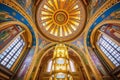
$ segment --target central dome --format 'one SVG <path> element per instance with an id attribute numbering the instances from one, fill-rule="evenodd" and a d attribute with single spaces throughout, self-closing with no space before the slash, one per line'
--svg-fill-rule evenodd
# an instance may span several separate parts
<path id="1" fill-rule="evenodd" d="M 74 39 L 79 35 L 80 35 L 84 28 L 84 26 L 86 18 L 86 13 L 85 11 L 83 2 L 80 0 L 43 0 L 39 5 L 37 12 L 36 18 L 37 20 L 38 28 L 41 35 L 42 33 L 42 36 L 52 41 L 63 42 L 70 41 Z"/>

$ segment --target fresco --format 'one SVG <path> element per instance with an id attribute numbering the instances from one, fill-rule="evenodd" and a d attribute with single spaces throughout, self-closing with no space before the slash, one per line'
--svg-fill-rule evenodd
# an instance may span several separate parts
<path id="1" fill-rule="evenodd" d="M 93 61 L 101 75 L 102 76 L 106 76 L 107 74 L 105 71 L 104 67 L 103 66 L 99 60 L 94 52 L 91 47 L 88 47 L 88 50 Z"/>
<path id="2" fill-rule="evenodd" d="M 24 80 L 24 77 L 26 73 L 27 72 L 33 57 L 35 49 L 35 46 L 33 46 L 28 53 L 28 54 L 21 67 L 19 70 L 18 74 L 16 78 L 16 80 Z"/>
<path id="3" fill-rule="evenodd" d="M 32 10 L 33 4 L 33 0 L 16 0 L 23 8 L 23 10 L 24 8 L 26 12 L 31 16 L 32 16 Z"/>
<path id="4" fill-rule="evenodd" d="M 91 13 L 89 14 L 93 15 L 104 3 L 108 0 L 89 0 L 90 5 L 90 9 Z"/>
<path id="5" fill-rule="evenodd" d="M 50 43 L 50 42 L 45 41 L 47 40 L 42 39 L 40 35 L 39 36 L 39 40 L 38 38 L 39 44 L 39 50 L 40 50 Z"/>
<path id="6" fill-rule="evenodd" d="M 82 36 L 73 42 L 71 43 L 73 44 L 82 50 L 83 53 L 85 53 L 84 42 L 84 35 L 82 35 Z"/>
<path id="7" fill-rule="evenodd" d="M 0 50 L 10 42 L 21 30 L 17 27 L 14 25 L 14 26 L 1 30 L 0 31 Z"/>
<path id="8" fill-rule="evenodd" d="M 9 14 L 9 13 L 4 11 L 0 10 L 0 23 L 3 22 L 11 21 L 16 20 L 11 16 Z"/>
<path id="9" fill-rule="evenodd" d="M 40 35 L 39 37 L 39 50 L 37 51 L 39 51 L 44 48 L 44 47 L 50 43 L 51 42 L 44 41 L 46 40 L 41 39 Z M 35 72 L 37 68 L 38 65 L 39 67 L 38 63 L 39 64 L 40 59 L 39 56 L 36 60 L 34 68 L 32 71 L 31 75 L 30 80 L 32 80 L 35 74 Z M 52 45 L 53 46 L 49 46 L 49 48 L 54 46 Z M 45 51 L 44 49 L 43 54 Z M 38 55 L 40 55 L 39 53 Z"/>
<path id="10" fill-rule="evenodd" d="M 10 13 L 10 17 L 11 16 L 16 20 L 20 21 L 21 22 L 27 26 L 31 32 L 33 37 L 32 38 L 33 41 L 32 45 L 35 46 L 36 44 L 36 40 L 35 33 L 32 26 L 31 25 L 25 17 L 18 12 L 20 11 L 17 11 L 10 7 L 4 4 L 0 3 L 0 11 L 3 11 L 8 13 L 9 15 Z M 18 0 L 20 1 L 22 0 Z"/>
<path id="11" fill-rule="evenodd" d="M 116 4 L 112 6 L 101 14 L 101 16 L 100 14 L 89 28 L 89 30 L 87 34 L 87 38 L 86 42 L 87 46 L 91 46 L 90 41 L 90 36 L 92 31 L 96 26 L 98 24 L 104 20 L 109 19 L 110 19 L 110 15 L 117 11 L 119 11 L 120 7 L 120 2 L 116 3 Z"/>
<path id="12" fill-rule="evenodd" d="M 119 42 L 120 42 L 120 26 L 112 24 L 110 24 L 102 26 L 102 28 L 100 30 L 107 34 L 107 35 L 112 36 L 110 37 L 114 39 Z"/>
<path id="13" fill-rule="evenodd" d="M 17 80 L 24 80 L 24 77 L 26 73 L 31 62 L 32 58 L 34 54 L 35 48 L 35 46 L 33 46 L 29 52 L 21 67 L 19 72 L 17 76 Z M 40 35 L 38 39 L 39 41 L 39 50 L 37 51 L 39 51 L 43 48 L 48 44 L 50 43 L 46 41 L 42 39 L 41 39 Z M 36 65 L 35 65 L 33 70 L 31 74 L 31 77 L 29 78 L 33 78 L 34 74 L 35 71 L 37 66 L 38 66 L 38 63 L 40 58 L 37 58 L 36 63 Z"/>

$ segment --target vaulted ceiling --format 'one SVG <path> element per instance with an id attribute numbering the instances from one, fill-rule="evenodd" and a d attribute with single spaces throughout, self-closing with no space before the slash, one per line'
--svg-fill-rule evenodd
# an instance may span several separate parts
<path id="1" fill-rule="evenodd" d="M 81 0 L 45 0 L 41 1 L 38 5 L 38 8 L 36 10 L 36 19 L 37 27 L 40 33 L 45 38 L 51 41 L 59 42 L 63 42 L 70 41 L 74 39 L 80 35 L 83 31 L 85 26 L 86 20 L 86 8 L 83 1 Z"/>

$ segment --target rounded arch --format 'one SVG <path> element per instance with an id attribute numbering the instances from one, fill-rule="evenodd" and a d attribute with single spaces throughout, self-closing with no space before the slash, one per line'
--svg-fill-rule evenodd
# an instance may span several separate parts
<path id="1" fill-rule="evenodd" d="M 84 35 L 84 47 L 86 52 L 86 56 L 89 62 L 88 64 L 89 64 L 91 69 L 91 68 L 96 79 L 100 79 L 101 80 L 102 78 L 101 76 L 99 76 L 100 74 L 90 55 L 90 53 L 89 54 L 88 47 L 91 47 L 91 44 L 90 44 L 90 35 L 91 35 L 92 30 L 96 27 L 96 25 L 103 21 L 108 16 L 110 16 L 105 14 L 105 12 L 107 12 L 108 10 L 111 10 L 112 13 L 115 9 L 113 9 L 115 7 L 116 4 L 115 4 L 117 2 L 113 1 L 112 3 L 111 1 L 107 1 L 105 4 L 108 4 L 108 5 L 104 5 L 99 10 L 97 10 L 97 12 L 90 18 L 89 22 L 86 24 L 86 26 L 85 26 L 86 28 L 85 28 L 85 35 Z M 113 8 L 109 8 L 110 6 L 113 6 Z M 113 11 L 111 9 L 113 9 Z M 109 12 L 108 13 L 109 13 Z M 105 15 L 106 15 L 106 16 Z"/>
<path id="2" fill-rule="evenodd" d="M 1 46 L 3 46 L 1 50 L 0 51 L 0 56 L 3 56 L 1 57 L 0 58 L 1 67 L 2 67 L 6 68 L 3 70 L 7 70 L 4 72 L 9 71 L 11 71 L 13 74 L 12 75 L 19 69 L 22 63 L 25 58 L 24 56 L 28 55 L 27 54 L 27 50 L 29 50 L 29 49 L 32 45 L 32 35 L 30 31 L 27 26 L 22 23 L 18 21 L 9 21 L 7 22 L 2 22 L 0 25 L 1 26 L 0 30 L 1 34 L 3 33 L 4 35 L 4 32 L 6 33 L 5 36 L 7 35 L 7 39 L 6 37 L 5 39 L 3 34 L 2 38 L 4 39 L 2 40 L 4 45 L 5 42 L 5 46 L 3 45 Z M 19 67 L 18 65 L 19 63 Z"/>
<path id="3" fill-rule="evenodd" d="M 58 43 L 53 43 L 49 44 L 39 51 L 38 52 L 37 58 L 35 58 L 39 61 L 38 62 L 34 64 L 38 67 L 35 68 L 35 73 L 33 79 L 36 79 L 37 78 L 37 74 L 39 70 L 39 68 L 41 64 L 42 60 L 49 50 L 50 50 L 54 47 L 56 47 L 54 46 Z M 30 76 L 31 76 L 31 75 L 30 74 Z"/>
<path id="4" fill-rule="evenodd" d="M 80 49 L 71 44 L 66 44 L 66 46 L 68 46 L 75 54 L 79 59 L 80 60 L 84 70 L 85 70 L 85 75 L 86 73 L 87 78 L 91 80 L 91 77 L 87 69 L 88 69 L 86 65 L 86 60 L 84 56 L 80 50 L 78 50 Z M 55 49 L 54 48 L 57 43 L 54 43 L 50 44 L 43 49 L 38 52 L 39 54 L 40 55 L 36 58 L 39 58 L 38 64 L 39 63 L 37 66 L 35 75 L 34 79 L 38 78 L 37 77 L 37 73 L 38 75 L 39 68 L 42 62 L 42 60 L 44 57 L 45 55 L 46 57 L 47 52 L 51 50 L 51 49 Z M 81 53 L 80 54 L 80 52 L 81 52 Z"/>
<path id="5" fill-rule="evenodd" d="M 90 63 L 89 63 L 91 68 L 94 73 L 95 76 L 98 76 L 95 74 L 99 74 L 99 72 L 96 65 L 95 64 L 92 59 L 89 51 L 89 48 L 92 48 L 95 52 L 96 50 L 95 54 L 96 52 L 96 56 L 100 59 L 101 58 L 105 61 L 100 60 L 102 65 L 104 65 L 105 70 L 104 68 L 104 70 L 108 73 L 107 75 L 109 76 L 109 71 L 110 73 L 111 75 L 112 73 L 110 72 L 112 72 L 114 68 L 115 70 L 115 65 L 113 65 L 113 64 L 106 56 L 98 47 L 97 45 L 96 47 L 95 41 L 97 41 L 97 37 L 96 37 L 99 33 L 97 35 L 97 32 L 100 28 L 101 27 L 104 25 L 108 24 L 117 25 L 115 26 L 120 26 L 120 20 L 106 20 L 96 25 L 93 29 L 90 36 L 90 43 L 89 44 L 91 45 L 87 45 L 86 40 L 87 42 L 87 36 L 85 36 L 84 42 L 85 46 L 85 50 L 87 54 L 85 55 L 88 55 L 90 57 L 89 61 L 90 59 Z M 117 43 L 116 41 L 109 36 L 109 38 Z M 113 73 L 113 75 L 114 76 L 115 73 Z M 105 68 L 106 65 L 107 68 Z M 102 77 L 100 76 L 99 76 L 100 78 Z M 116 72 L 117 75 L 117 70 Z M 90 64 L 91 63 L 93 64 Z"/>
<path id="6" fill-rule="evenodd" d="M 120 26 L 120 20 L 107 20 L 105 21 L 104 21 L 98 24 L 93 30 L 90 37 L 91 44 L 94 49 L 95 45 L 94 47 L 94 41 L 97 41 L 95 40 L 96 38 L 95 39 L 96 31 L 101 27 L 106 24 L 114 24 Z"/>
<path id="7" fill-rule="evenodd" d="M 7 28 L 13 25 L 18 25 L 22 28 L 25 29 L 25 32 L 26 34 L 25 33 L 27 41 L 29 44 L 29 48 L 32 44 L 32 35 L 28 27 L 22 23 L 18 21 L 7 21 L 9 22 L 4 22 L 0 24 L 1 27 L 0 30 Z"/>
<path id="8" fill-rule="evenodd" d="M 27 47 L 31 47 L 32 45 L 32 35 L 28 27 L 22 23 L 18 21 L 7 21 L 9 22 L 4 22 L 0 24 L 1 27 L 0 30 L 1 31 L 10 27 L 16 25 L 20 26 L 20 28 L 25 29 L 23 31 L 17 34 L 16 35 L 16 36 L 21 35 L 25 36 L 22 38 L 24 38 L 26 43 L 27 43 Z M 3 49 L 2 47 L 2 50 L 0 50 L 1 53 L 4 49 L 5 50 L 6 47 L 9 47 L 7 46 L 4 47 Z M 8 45 L 12 42 L 10 42 L 7 44 Z"/>
<path id="9" fill-rule="evenodd" d="M 97 49 L 97 50 L 100 54 L 105 60 L 110 68 L 114 69 L 118 66 L 120 65 L 119 60 L 119 56 L 120 55 L 116 56 L 117 54 L 118 53 L 119 54 L 119 49 L 120 43 L 118 41 L 119 41 L 119 37 L 118 40 L 117 42 L 116 37 L 114 37 L 115 35 L 114 36 L 110 35 L 107 33 L 105 32 L 107 31 L 102 31 L 102 28 L 109 30 L 111 30 L 113 29 L 109 27 L 115 26 L 114 27 L 116 26 L 119 30 L 120 28 L 120 20 L 107 20 L 103 22 L 102 22 L 96 26 L 91 34 L 90 39 L 92 48 Z M 120 33 L 118 29 L 119 34 L 116 35 L 119 35 Z M 105 42 L 104 44 L 101 42 Z M 109 48 L 110 46 L 110 50 Z M 116 50 L 117 52 L 116 54 Z M 111 29 L 108 29 L 109 28 Z"/>

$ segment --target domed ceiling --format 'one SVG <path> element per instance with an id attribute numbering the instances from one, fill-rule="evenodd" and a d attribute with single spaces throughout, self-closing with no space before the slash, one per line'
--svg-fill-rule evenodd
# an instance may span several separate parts
<path id="1" fill-rule="evenodd" d="M 83 2 L 80 0 L 43 0 L 39 5 L 37 12 L 36 19 L 37 19 L 37 23 L 39 31 L 42 35 L 44 37 L 52 41 L 60 42 L 64 42 L 73 40 L 74 39 L 80 35 L 84 28 L 84 26 L 86 19 L 86 14 Z"/>

